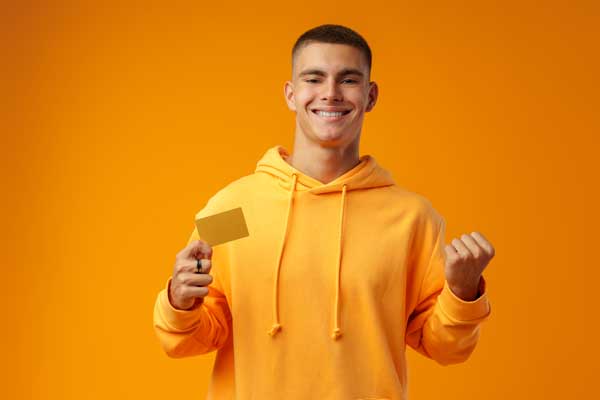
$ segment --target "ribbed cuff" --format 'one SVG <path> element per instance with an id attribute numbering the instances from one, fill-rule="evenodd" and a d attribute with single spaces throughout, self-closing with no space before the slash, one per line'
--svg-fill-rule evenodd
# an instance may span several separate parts
<path id="1" fill-rule="evenodd" d="M 201 306 L 196 306 L 189 310 L 183 310 L 177 309 L 169 302 L 169 289 L 171 278 L 167 280 L 166 286 L 159 294 L 159 299 L 160 311 L 165 323 L 175 330 L 181 331 L 188 330 L 198 324 L 201 318 L 202 310 Z"/>
<path id="2" fill-rule="evenodd" d="M 450 317 L 458 321 L 471 321 L 480 320 L 486 317 L 490 314 L 491 310 L 488 297 L 486 291 L 486 283 L 482 275 L 479 284 L 479 297 L 472 301 L 466 301 L 455 295 L 449 287 L 447 281 L 445 281 L 443 289 L 438 298 L 438 301 L 444 312 Z"/>

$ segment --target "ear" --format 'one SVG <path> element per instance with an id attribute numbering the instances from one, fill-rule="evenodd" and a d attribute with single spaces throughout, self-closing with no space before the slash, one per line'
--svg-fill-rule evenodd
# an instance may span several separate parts
<path id="1" fill-rule="evenodd" d="M 284 95 L 287 105 L 290 110 L 295 112 L 296 108 L 294 100 L 294 87 L 293 82 L 289 80 L 285 82 L 284 87 Z"/>
<path id="2" fill-rule="evenodd" d="M 374 107 L 376 103 L 378 96 L 378 86 L 376 82 L 373 81 L 369 83 L 369 90 L 367 106 L 365 112 L 370 112 Z"/>

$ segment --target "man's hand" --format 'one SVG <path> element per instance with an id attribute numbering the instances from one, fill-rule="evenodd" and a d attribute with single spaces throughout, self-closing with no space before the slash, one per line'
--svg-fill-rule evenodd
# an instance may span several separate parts
<path id="1" fill-rule="evenodd" d="M 187 246 L 177 254 L 172 277 L 168 294 L 170 303 L 175 309 L 186 310 L 197 307 L 202 303 L 204 298 L 209 292 L 208 286 L 213 280 L 212 276 L 208 274 L 211 268 L 212 248 L 208 243 L 202 240 L 194 240 Z M 197 260 L 201 260 L 201 273 L 197 273 Z"/>
<path id="2" fill-rule="evenodd" d="M 489 261 L 494 257 L 495 251 L 492 245 L 479 232 L 473 232 L 469 235 L 463 234 L 461 240 L 453 239 L 451 243 L 445 246 L 446 258 L 445 272 L 446 280 L 453 293 L 460 298 L 466 301 L 472 301 L 478 298 L 479 294 L 479 285 L 481 276 Z"/>

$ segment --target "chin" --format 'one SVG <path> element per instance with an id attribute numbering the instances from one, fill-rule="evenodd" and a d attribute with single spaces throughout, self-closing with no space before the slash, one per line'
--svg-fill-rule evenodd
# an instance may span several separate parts
<path id="1" fill-rule="evenodd" d="M 314 135 L 318 142 L 324 145 L 333 146 L 337 146 L 351 141 L 351 135 L 347 132 L 339 131 L 334 131 L 332 132 L 316 132 Z"/>

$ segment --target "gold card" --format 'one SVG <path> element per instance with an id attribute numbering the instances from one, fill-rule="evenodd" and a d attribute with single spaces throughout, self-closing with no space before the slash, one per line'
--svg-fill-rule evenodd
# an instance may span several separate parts
<path id="1" fill-rule="evenodd" d="M 249 235 L 245 219 L 241 207 L 201 218 L 195 220 L 196 227 L 200 238 L 205 241 L 211 246 L 213 246 L 248 236 Z"/>

